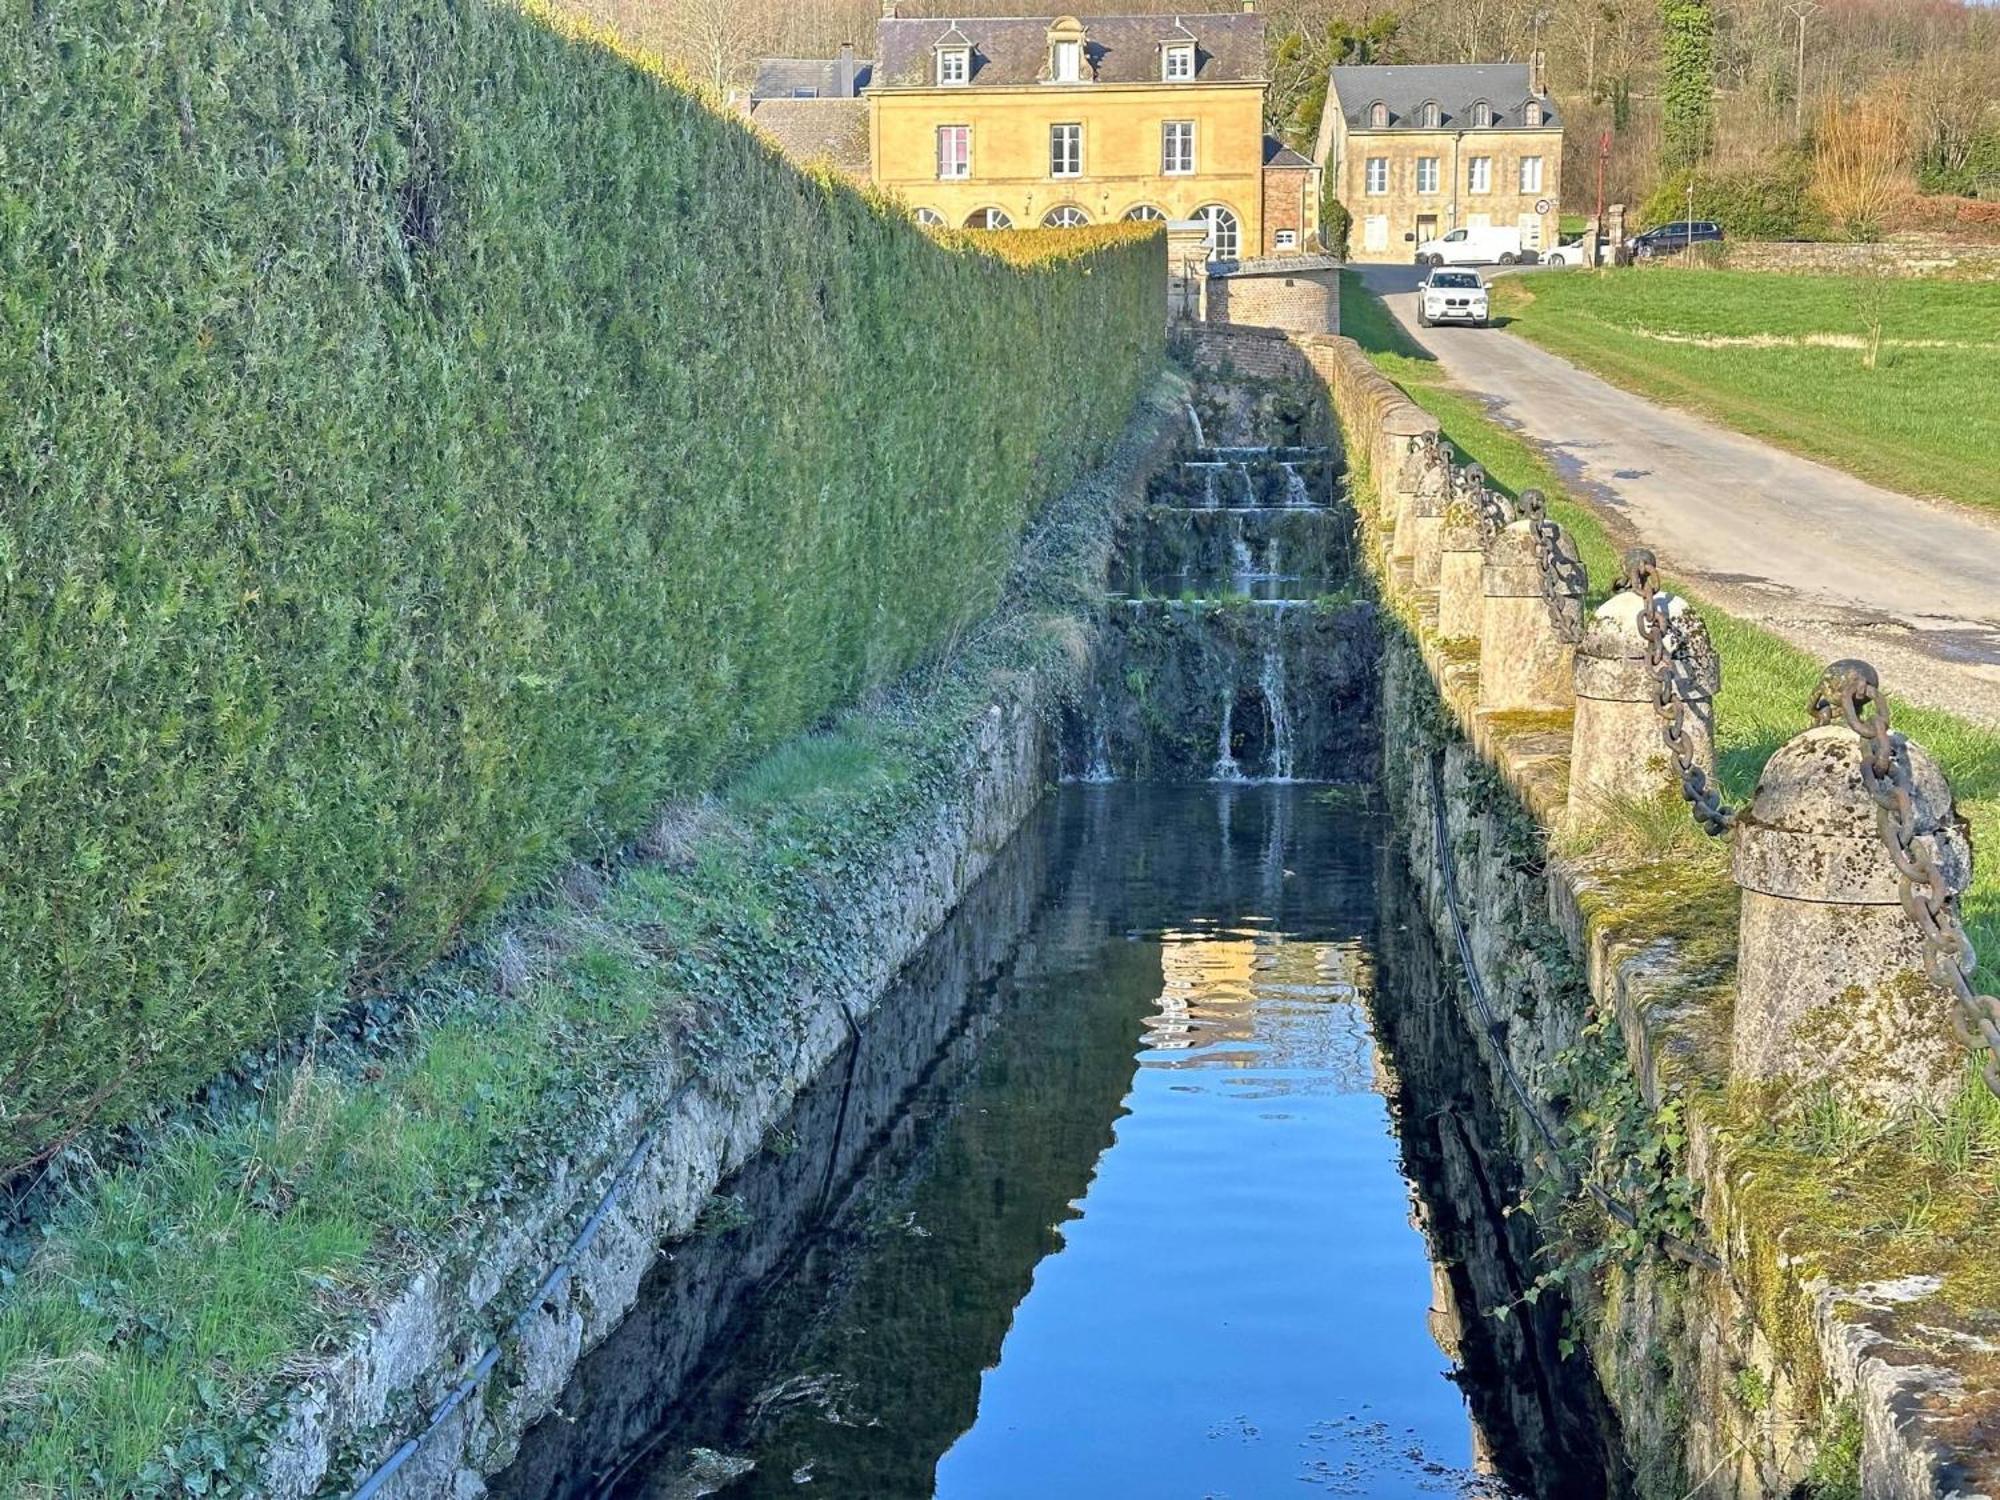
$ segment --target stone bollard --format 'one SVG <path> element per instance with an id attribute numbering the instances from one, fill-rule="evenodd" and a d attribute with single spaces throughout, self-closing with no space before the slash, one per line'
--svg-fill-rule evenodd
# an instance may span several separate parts
<path id="1" fill-rule="evenodd" d="M 1383 518 L 1393 537 L 1400 529 L 1403 507 L 1415 495 L 1420 467 L 1409 462 L 1414 458 L 1420 461 L 1426 449 L 1436 442 L 1437 421 L 1408 401 L 1399 401 L 1380 420 L 1375 456 Z M 1394 551 L 1393 541 L 1391 556 L 1408 556 Z"/>
<path id="2" fill-rule="evenodd" d="M 1732 1031 L 1733 1074 L 1740 1079 L 1826 1087 L 1839 1103 L 1870 1116 L 1946 1105 L 1960 1088 L 1965 1053 L 1954 1031 L 1955 1002 L 1930 979 L 1920 931 L 1902 902 L 1900 877 L 1878 830 L 1876 805 L 1863 780 L 1864 741 L 1846 722 L 1827 722 L 1823 721 L 1781 746 L 1767 762 L 1749 806 L 1737 816 L 1733 868 L 1740 895 L 1738 992 Z M 1917 843 L 1927 847 L 1954 902 L 1970 880 L 1970 846 L 1943 772 L 1920 747 L 1906 742 Z"/>
<path id="3" fill-rule="evenodd" d="M 1645 600 L 1632 590 L 1621 590 L 1592 613 L 1576 652 L 1573 670 L 1575 713 L 1567 813 L 1572 819 L 1589 816 L 1611 800 L 1650 798 L 1678 786 L 1679 771 L 1665 738 L 1656 696 L 1658 685 L 1639 626 Z M 1675 595 L 1660 595 L 1670 626 L 1671 666 L 1685 710 L 1681 730 L 1690 760 L 1711 778 L 1714 774 L 1713 699 L 1720 685 L 1720 662 L 1699 616 Z"/>
<path id="4" fill-rule="evenodd" d="M 1438 635 L 1447 639 L 1476 639 L 1480 636 L 1484 599 L 1483 573 L 1485 554 L 1485 539 L 1477 502 L 1463 494 L 1455 494 L 1447 501 L 1438 528 Z"/>
<path id="5" fill-rule="evenodd" d="M 1561 577 L 1552 593 L 1545 577 L 1538 499 L 1534 492 L 1524 492 L 1521 503 L 1528 513 L 1504 526 L 1488 545 L 1482 572 L 1483 594 L 1480 631 L 1480 708 L 1500 712 L 1547 712 L 1569 708 L 1573 702 L 1572 660 L 1582 629 L 1581 585 L 1577 575 Z"/>
<path id="6" fill-rule="evenodd" d="M 1450 451 L 1434 433 L 1411 461 L 1417 466 L 1413 482 L 1399 511 L 1391 552 L 1392 559 L 1411 562 L 1415 587 L 1437 587 L 1438 533 L 1452 478 Z"/>

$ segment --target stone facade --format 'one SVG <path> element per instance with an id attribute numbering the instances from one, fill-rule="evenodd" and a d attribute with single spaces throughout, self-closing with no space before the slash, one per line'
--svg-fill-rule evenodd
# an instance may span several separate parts
<path id="1" fill-rule="evenodd" d="M 1352 215 L 1348 254 L 1356 261 L 1409 263 L 1418 244 L 1457 228 L 1519 228 L 1524 249 L 1542 251 L 1557 243 L 1563 146 L 1560 116 L 1528 66 L 1334 67 L 1316 155 L 1333 193 Z"/>
<path id="2" fill-rule="evenodd" d="M 1898 276 L 1938 275 L 1983 280 L 2000 280 L 2000 245 L 1921 238 L 1897 238 L 1877 243 L 1837 243 L 1726 241 L 1719 261 L 1732 269 L 1814 274 L 1840 274 L 1879 269 Z M 1651 269 L 1672 268 L 1686 257 L 1669 257 L 1637 263 Z"/>

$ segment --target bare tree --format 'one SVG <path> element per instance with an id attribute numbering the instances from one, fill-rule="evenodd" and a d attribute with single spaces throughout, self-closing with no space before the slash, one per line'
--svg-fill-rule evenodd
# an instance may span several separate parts
<path id="1" fill-rule="evenodd" d="M 1885 85 L 1851 101 L 1830 96 L 1821 107 L 1814 136 L 1813 191 L 1831 219 L 1855 240 L 1876 238 L 1894 203 L 1909 192 L 1907 106 L 1900 87 Z"/>

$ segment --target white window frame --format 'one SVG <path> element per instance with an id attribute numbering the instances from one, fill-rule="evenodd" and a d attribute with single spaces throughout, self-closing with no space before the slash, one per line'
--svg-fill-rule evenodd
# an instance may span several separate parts
<path id="1" fill-rule="evenodd" d="M 1387 156 L 1372 156 L 1365 159 L 1364 168 L 1364 196 L 1384 196 L 1388 193 L 1389 165 Z"/>
<path id="2" fill-rule="evenodd" d="M 801 86 L 791 89 L 790 97 L 794 99 L 817 99 L 820 95 L 816 86 Z"/>
<path id="3" fill-rule="evenodd" d="M 1492 125 L 1494 117 L 1490 103 L 1481 99 L 1473 104 L 1471 114 L 1471 123 L 1474 128 L 1486 128 Z"/>
<path id="4" fill-rule="evenodd" d="M 1530 194 L 1539 195 L 1543 189 L 1543 159 L 1539 154 L 1520 157 L 1518 178 L 1519 190 L 1524 195 Z"/>
<path id="5" fill-rule="evenodd" d="M 1474 194 L 1486 194 L 1492 192 L 1492 165 L 1493 159 L 1489 156 L 1473 156 L 1467 160 L 1467 192 Z"/>
<path id="6" fill-rule="evenodd" d="M 1388 247 L 1388 219 L 1386 214 L 1368 214 L 1362 218 L 1363 240 L 1363 250 L 1368 251 L 1386 251 Z"/>
<path id="7" fill-rule="evenodd" d="M 1162 174 L 1168 176 L 1191 175 L 1196 171 L 1195 122 L 1183 120 L 1170 120 L 1162 123 Z M 1185 149 L 1176 150 L 1177 144 Z"/>
<path id="8" fill-rule="evenodd" d="M 1126 222 L 1161 222 L 1166 220 L 1166 214 L 1155 205 L 1147 204 L 1139 204 L 1127 210 L 1122 217 Z"/>
<path id="9" fill-rule="evenodd" d="M 1168 43 L 1163 49 L 1162 60 L 1162 80 L 1168 82 L 1190 82 L 1194 80 L 1196 69 L 1196 48 L 1194 42 Z"/>
<path id="10" fill-rule="evenodd" d="M 1369 129 L 1384 129 L 1388 127 L 1389 121 L 1389 111 L 1387 105 L 1380 101 L 1375 101 L 1370 106 L 1368 115 Z"/>
<path id="11" fill-rule="evenodd" d="M 1543 105 L 1537 100 L 1530 100 L 1524 107 L 1524 125 L 1533 128 L 1540 127 L 1545 124 L 1545 114 Z"/>
<path id="12" fill-rule="evenodd" d="M 970 229 L 995 230 L 1009 229 L 1013 227 L 1012 217 L 1004 210 L 997 207 L 987 207 L 976 210 L 966 221 L 966 227 Z"/>
<path id="13" fill-rule="evenodd" d="M 1072 179 L 1083 176 L 1083 125 L 1079 122 L 1064 122 L 1050 125 L 1050 177 L 1056 179 Z"/>
<path id="14" fill-rule="evenodd" d="M 936 80 L 939 87 L 963 86 L 969 83 L 970 67 L 970 47 L 948 47 L 937 50 Z"/>
<path id="15" fill-rule="evenodd" d="M 1441 128 L 1441 109 L 1438 103 L 1434 101 L 1426 101 L 1422 107 L 1420 114 L 1422 128 L 1431 129 Z"/>
<path id="16" fill-rule="evenodd" d="M 1421 156 L 1416 159 L 1415 179 L 1416 191 L 1420 194 L 1438 194 L 1441 190 L 1441 158 L 1434 156 Z"/>
<path id="17" fill-rule="evenodd" d="M 1274 248 L 1281 250 L 1289 250 L 1296 249 L 1298 245 L 1298 238 L 1297 231 L 1290 229 L 1279 229 L 1274 232 Z"/>
<path id="18" fill-rule="evenodd" d="M 1059 40 L 1053 43 L 1051 54 L 1051 76 L 1053 81 L 1059 83 L 1076 83 L 1082 81 L 1083 57 L 1083 42 L 1079 40 Z"/>
<path id="19" fill-rule="evenodd" d="M 967 124 L 939 125 L 936 129 L 936 149 L 937 175 L 939 180 L 965 180 L 971 177 L 972 148 L 971 143 L 972 127 Z M 945 143 L 955 134 L 958 150 L 948 156 Z M 947 170 L 954 166 L 958 170 Z"/>
<path id="20" fill-rule="evenodd" d="M 937 229 L 946 227 L 946 219 L 933 208 L 919 206 L 914 211 L 915 220 L 921 227 Z"/>
<path id="21" fill-rule="evenodd" d="M 1087 211 L 1074 204 L 1061 204 L 1049 210 L 1042 218 L 1042 226 L 1050 228 L 1087 227 L 1090 221 Z"/>
<path id="22" fill-rule="evenodd" d="M 1194 217 L 1205 222 L 1208 227 L 1205 244 L 1210 260 L 1235 260 L 1241 255 L 1242 219 L 1224 204 L 1209 203 L 1196 210 Z M 1228 219 L 1228 234 L 1231 242 L 1225 255 L 1220 239 L 1220 218 Z"/>

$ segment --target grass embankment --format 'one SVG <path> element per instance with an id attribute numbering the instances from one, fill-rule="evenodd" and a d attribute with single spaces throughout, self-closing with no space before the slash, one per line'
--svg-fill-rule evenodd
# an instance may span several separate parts
<path id="1" fill-rule="evenodd" d="M 1695 270 L 1655 270 L 1496 278 L 1495 309 L 1511 330 L 1618 383 L 1903 492 L 2000 509 L 2000 288 L 1967 281 Z"/>
<path id="2" fill-rule="evenodd" d="M 1758 1169 L 1746 1194 L 1791 1231 L 1790 1249 L 1814 1251 L 1838 1271 L 1864 1266 L 1871 1276 L 1926 1272 L 1943 1277 L 1943 1296 L 1963 1314 L 2000 1306 L 2000 1280 L 1985 1249 L 2000 1226 L 2000 1104 L 1972 1077 L 1948 1114 L 1884 1129 L 1821 1103 L 1778 1126 L 1750 1104 L 1723 1104 L 1725 1127 L 1737 1135 L 1742 1161 Z M 1549 498 L 1551 515 L 1573 535 L 1588 569 L 1593 599 L 1607 596 L 1620 565 L 1618 549 L 1594 513 L 1574 497 L 1539 452 L 1489 418 L 1478 402 L 1449 387 L 1439 368 L 1351 272 L 1343 279 L 1342 322 L 1380 369 L 1439 420 L 1447 437 L 1508 493 L 1539 487 Z M 1824 665 L 1762 628 L 1721 611 L 1675 581 L 1701 613 L 1724 665 L 1716 712 L 1719 776 L 1732 803 L 1746 801 L 1772 751 L 1807 726 L 1805 706 Z M 1697 953 L 1725 961 L 1709 928 L 1734 922 L 1735 908 L 1726 858 L 1677 804 L 1625 810 L 1608 831 L 1638 868 L 1670 864 L 1671 879 L 1640 876 L 1613 893 L 1632 934 L 1684 933 Z M 1973 835 L 1976 871 L 1962 908 L 1983 965 L 1976 979 L 1990 991 L 2000 984 L 2000 734 L 1948 713 L 1897 705 L 1895 724 L 1932 753 L 1946 770 Z"/>
<path id="3" fill-rule="evenodd" d="M 1098 456 L 1162 354 L 1162 242 L 1143 228 L 939 243 L 893 205 L 807 173 L 654 66 L 554 32 L 505 0 L 231 6 L 50 0 L 0 26 L 0 730 L 0 1180 L 90 1123 L 140 1116 L 302 1028 L 320 1010 L 397 983 L 568 856 L 616 846 L 662 797 L 697 791 L 919 659 L 993 606 L 1024 522 Z"/>

